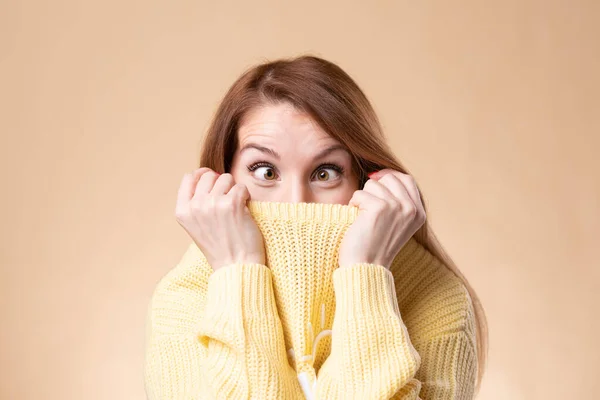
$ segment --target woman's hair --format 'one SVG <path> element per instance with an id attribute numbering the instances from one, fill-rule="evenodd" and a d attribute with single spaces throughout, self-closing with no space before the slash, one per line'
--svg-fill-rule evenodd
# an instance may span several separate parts
<path id="1" fill-rule="evenodd" d="M 353 158 L 353 168 L 360 180 L 359 187 L 363 188 L 368 173 L 387 168 L 409 174 L 408 169 L 395 157 L 385 139 L 381 125 L 372 106 L 365 95 L 351 77 L 335 64 L 314 56 L 303 56 L 291 59 L 282 59 L 257 65 L 246 71 L 231 87 L 220 104 L 206 135 L 200 159 L 200 165 L 221 173 L 230 172 L 233 157 L 238 145 L 237 131 L 245 114 L 255 107 L 271 103 L 288 102 L 300 111 L 307 113 L 315 121 L 332 137 L 347 147 Z M 488 334 L 485 312 L 475 291 L 441 245 L 427 221 L 414 235 L 415 239 L 436 257 L 465 284 L 473 303 L 475 313 L 478 361 L 477 392 L 480 386 L 487 358 Z M 427 212 L 422 193 L 419 189 L 424 208 Z"/>

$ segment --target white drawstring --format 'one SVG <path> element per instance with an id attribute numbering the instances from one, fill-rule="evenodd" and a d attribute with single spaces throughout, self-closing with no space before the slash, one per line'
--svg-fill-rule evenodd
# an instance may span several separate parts
<path id="1" fill-rule="evenodd" d="M 306 400 L 314 400 L 315 398 L 317 380 L 315 378 L 315 382 L 314 382 L 312 387 L 311 388 L 308 376 L 307 372 L 303 372 L 297 375 Z"/>
<path id="2" fill-rule="evenodd" d="M 325 330 L 325 304 L 322 302 L 321 311 L 320 327 L 321 329 L 315 338 L 313 330 L 312 323 L 308 321 L 308 327 L 309 337 L 311 337 L 313 341 L 313 345 L 311 354 L 305 355 L 300 358 L 300 361 L 310 362 L 311 364 L 315 362 L 318 343 L 321 339 L 332 334 L 332 330 Z M 298 375 L 298 379 L 306 400 L 314 400 L 315 398 L 317 386 L 317 377 L 311 387 L 307 372 L 303 372 Z M 291 347 L 288 351 L 288 356 L 294 359 L 295 355 L 294 349 Z"/>

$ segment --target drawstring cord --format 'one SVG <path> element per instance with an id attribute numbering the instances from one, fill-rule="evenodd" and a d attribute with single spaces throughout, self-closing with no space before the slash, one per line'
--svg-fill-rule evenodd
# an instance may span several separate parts
<path id="1" fill-rule="evenodd" d="M 315 361 L 318 344 L 320 340 L 332 334 L 332 330 L 325 330 L 325 304 L 322 302 L 321 308 L 320 331 L 315 338 L 312 323 L 308 321 L 308 330 L 309 336 L 313 342 L 312 350 L 311 354 L 303 355 L 298 361 L 308 362 L 312 365 Z M 311 387 L 307 372 L 303 372 L 298 375 L 298 380 L 305 396 L 306 400 L 314 400 L 317 386 L 317 377 Z M 293 348 L 288 349 L 288 356 L 295 360 L 295 353 Z"/>

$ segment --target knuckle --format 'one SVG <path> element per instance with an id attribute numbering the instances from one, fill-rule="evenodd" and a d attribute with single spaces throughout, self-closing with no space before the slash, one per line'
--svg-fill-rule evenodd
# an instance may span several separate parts
<path id="1" fill-rule="evenodd" d="M 392 200 L 390 207 L 392 211 L 396 212 L 400 212 L 402 209 L 402 204 L 400 201 L 394 200 L 393 202 Z"/>
<path id="2" fill-rule="evenodd" d="M 227 173 L 228 174 L 223 174 L 218 177 L 217 181 L 224 183 L 229 187 L 232 187 L 234 183 L 234 179 L 232 175 Z"/>
<path id="3" fill-rule="evenodd" d="M 241 183 L 236 183 L 236 186 L 240 188 L 241 190 L 246 191 L 248 190 L 246 185 L 245 184 L 240 182 Z"/>
<path id="4" fill-rule="evenodd" d="M 189 210 L 185 209 L 177 208 L 175 211 L 175 216 L 176 220 L 181 221 L 186 221 L 189 217 Z"/>
<path id="5" fill-rule="evenodd" d="M 195 198 L 190 201 L 190 208 L 193 213 L 193 214 L 197 214 L 201 212 L 207 208 L 205 202 L 203 198 Z"/>
<path id="6" fill-rule="evenodd" d="M 238 182 L 233 185 L 232 190 L 235 194 L 236 193 L 244 195 L 248 193 L 248 190 L 246 185 Z"/>
<path id="7" fill-rule="evenodd" d="M 212 170 L 211 169 L 207 167 L 202 167 L 194 170 L 188 175 L 191 175 L 192 177 L 196 177 L 200 175 L 203 175 L 208 172 Z"/>
<path id="8" fill-rule="evenodd" d="M 375 199 L 374 202 L 374 207 L 377 211 L 382 212 L 387 210 L 389 206 L 389 203 L 381 199 Z"/>
<path id="9" fill-rule="evenodd" d="M 383 183 L 390 181 L 388 180 L 392 180 L 397 179 L 395 175 L 393 173 L 390 173 L 386 174 L 377 181 L 381 182 L 385 182 Z"/>
<path id="10" fill-rule="evenodd" d="M 217 180 L 220 181 L 229 181 L 233 179 L 232 175 L 228 173 L 224 173 L 219 175 Z"/>
<path id="11" fill-rule="evenodd" d="M 234 202 L 232 197 L 230 196 L 219 196 L 219 199 L 215 202 L 215 207 L 217 210 L 225 212 L 230 211 L 233 209 Z"/>
<path id="12" fill-rule="evenodd" d="M 213 177 L 218 175 L 215 171 L 211 170 L 207 171 L 207 172 L 203 174 L 201 179 L 205 178 L 206 177 Z"/>
<path id="13" fill-rule="evenodd" d="M 406 215 L 414 219 L 417 215 L 417 210 L 415 206 L 413 205 L 409 205 L 404 208 L 404 210 Z"/>

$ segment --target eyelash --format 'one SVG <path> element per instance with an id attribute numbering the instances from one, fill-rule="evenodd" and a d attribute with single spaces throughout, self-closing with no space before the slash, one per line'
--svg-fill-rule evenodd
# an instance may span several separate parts
<path id="1" fill-rule="evenodd" d="M 328 168 L 334 170 L 341 175 L 345 172 L 345 168 L 340 165 L 333 163 L 323 163 L 316 168 L 315 173 L 320 170 Z M 267 167 L 271 168 L 276 171 L 276 168 L 272 164 L 265 161 L 260 161 L 253 164 L 247 166 L 248 171 L 252 172 L 261 167 Z"/>

